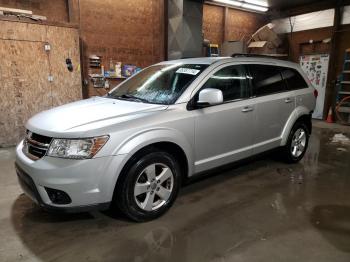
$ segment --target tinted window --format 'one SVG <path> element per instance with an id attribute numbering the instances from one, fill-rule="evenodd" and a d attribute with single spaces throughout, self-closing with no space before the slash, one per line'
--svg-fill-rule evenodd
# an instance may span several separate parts
<path id="1" fill-rule="evenodd" d="M 285 84 L 283 80 L 280 72 L 280 68 L 276 66 L 262 65 L 249 65 L 250 74 L 252 78 L 253 92 L 254 96 L 261 96 L 281 92 L 286 90 Z"/>
<path id="2" fill-rule="evenodd" d="M 231 101 L 241 99 L 248 97 L 248 91 L 246 78 L 246 74 L 243 66 L 234 65 L 236 66 L 229 66 L 222 69 L 216 72 L 204 85 L 201 89 L 210 88 L 215 88 L 221 90 L 223 94 L 224 101 Z"/>
<path id="3" fill-rule="evenodd" d="M 304 88 L 308 88 L 308 84 L 306 83 L 304 79 L 297 70 L 289 68 L 281 68 L 282 75 L 287 84 L 287 89 L 290 90 L 300 89 Z"/>

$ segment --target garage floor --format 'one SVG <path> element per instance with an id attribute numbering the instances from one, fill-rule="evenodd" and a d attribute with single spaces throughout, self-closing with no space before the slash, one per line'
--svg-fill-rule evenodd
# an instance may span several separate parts
<path id="1" fill-rule="evenodd" d="M 333 135 L 341 132 L 350 138 L 350 128 L 316 122 L 308 151 L 302 162 L 294 165 L 287 165 L 280 162 L 272 155 L 262 157 L 211 177 L 190 184 L 183 189 L 174 207 L 164 216 L 158 220 L 142 224 L 132 223 L 120 217 L 98 212 L 72 215 L 54 215 L 46 213 L 37 208 L 20 190 L 13 167 L 14 149 L 0 149 L 0 261 L 134 261 L 320 261 L 350 261 L 350 141 L 331 142 Z"/>

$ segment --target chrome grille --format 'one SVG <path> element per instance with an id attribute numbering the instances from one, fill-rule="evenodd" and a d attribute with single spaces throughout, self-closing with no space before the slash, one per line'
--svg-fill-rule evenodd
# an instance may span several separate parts
<path id="1" fill-rule="evenodd" d="M 46 153 L 50 145 L 52 139 L 53 138 L 40 135 L 27 130 L 26 135 L 24 142 L 23 151 L 26 156 L 33 160 L 37 160 L 43 157 Z"/>

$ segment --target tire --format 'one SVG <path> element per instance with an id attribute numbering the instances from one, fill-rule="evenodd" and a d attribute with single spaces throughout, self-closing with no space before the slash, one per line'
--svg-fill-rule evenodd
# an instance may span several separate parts
<path id="1" fill-rule="evenodd" d="M 165 213 L 172 206 L 177 196 L 181 182 L 181 170 L 175 158 L 170 153 L 159 151 L 146 151 L 138 157 L 135 157 L 131 159 L 122 175 L 121 179 L 117 186 L 115 194 L 114 203 L 128 218 L 137 222 L 145 222 L 159 217 Z"/>
<path id="2" fill-rule="evenodd" d="M 307 149 L 309 140 L 309 131 L 306 124 L 302 122 L 296 122 L 293 127 L 288 137 L 287 143 L 286 144 L 282 149 L 282 155 L 284 159 L 287 163 L 296 163 L 300 161 L 303 157 Z"/>

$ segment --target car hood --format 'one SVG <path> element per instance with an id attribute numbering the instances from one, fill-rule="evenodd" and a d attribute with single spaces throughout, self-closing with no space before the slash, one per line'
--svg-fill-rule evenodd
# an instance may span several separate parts
<path id="1" fill-rule="evenodd" d="M 130 101 L 99 97 L 94 97 L 89 99 L 78 101 L 54 108 L 40 113 L 32 117 L 27 123 L 26 128 L 34 132 L 38 132 L 39 134 L 51 136 L 58 133 L 65 133 L 75 129 L 84 130 L 84 126 L 88 125 L 91 129 L 92 124 L 108 120 L 114 120 L 123 119 L 124 122 L 129 118 L 133 118 L 138 114 L 161 110 L 165 110 L 168 106 L 164 105 L 160 105 L 143 103 Z"/>

